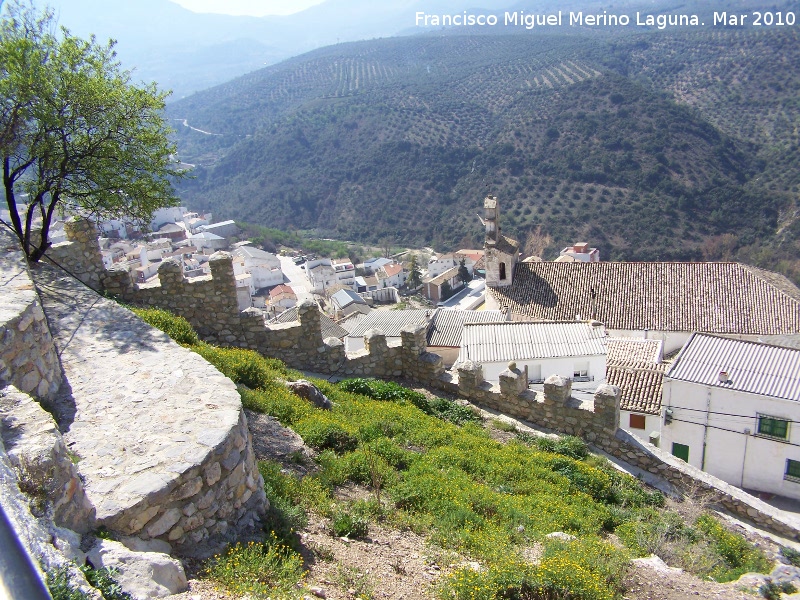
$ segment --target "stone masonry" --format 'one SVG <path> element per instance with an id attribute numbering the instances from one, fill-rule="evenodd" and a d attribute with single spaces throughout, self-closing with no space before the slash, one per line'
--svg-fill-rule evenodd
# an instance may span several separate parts
<path id="1" fill-rule="evenodd" d="M 2 295 L 0 306 L 0 387 L 10 383 L 20 390 L 45 400 L 54 396 L 61 382 L 61 368 L 37 293 L 27 267 L 27 262 L 14 237 L 4 229 L 0 229 L 0 288 Z"/>
<path id="2" fill-rule="evenodd" d="M 51 501 L 50 510 L 54 524 L 81 533 L 86 533 L 94 519 L 95 509 L 88 500 L 76 466 L 72 463 L 67 448 L 52 416 L 30 397 L 10 386 L 0 391 L 0 436 L 11 464 L 29 488 L 36 488 Z"/>
<path id="3" fill-rule="evenodd" d="M 233 383 L 197 354 L 180 346 L 111 300 L 105 300 L 72 278 L 46 265 L 34 275 L 62 362 L 65 382 L 53 404 L 68 447 L 75 454 L 88 497 L 97 512 L 91 527 L 102 525 L 117 535 L 166 541 L 180 554 L 194 553 L 206 539 L 214 544 L 234 536 L 239 528 L 251 524 L 268 506 L 239 396 Z"/>
<path id="4" fill-rule="evenodd" d="M 364 350 L 347 355 L 339 339 L 321 340 L 318 307 L 310 301 L 298 305 L 298 323 L 267 326 L 259 311 L 251 309 L 238 313 L 231 257 L 226 253 L 216 253 L 211 259 L 212 276 L 189 282 L 184 281 L 178 265 L 166 261 L 159 270 L 159 284 L 134 285 L 127 272 L 115 269 L 97 273 L 106 290 L 129 302 L 161 307 L 185 317 L 207 341 L 223 345 L 253 349 L 265 355 L 283 360 L 291 367 L 339 376 L 404 377 L 460 395 L 470 401 L 531 422 L 553 431 L 582 437 L 600 449 L 665 478 L 681 489 L 692 491 L 703 488 L 713 494 L 719 504 L 738 516 L 754 521 L 783 535 L 800 540 L 800 523 L 777 512 L 755 498 L 668 455 L 653 446 L 637 440 L 619 428 L 619 390 L 612 386 L 600 386 L 591 402 L 581 402 L 572 397 L 570 381 L 556 376 L 547 378 L 542 395 L 529 391 L 523 375 L 512 363 L 501 375 L 499 385 L 493 386 L 484 381 L 481 366 L 470 362 L 458 365 L 451 371 L 444 371 L 441 357 L 427 351 L 424 326 L 402 331 L 401 346 L 387 345 L 384 334 L 376 330 L 366 333 Z M 83 244 L 96 245 L 94 241 L 76 238 L 72 255 L 91 256 L 93 249 L 79 249 Z"/>

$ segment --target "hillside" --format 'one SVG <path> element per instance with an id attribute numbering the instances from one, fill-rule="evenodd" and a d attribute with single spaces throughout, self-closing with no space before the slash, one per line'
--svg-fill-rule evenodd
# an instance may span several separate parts
<path id="1" fill-rule="evenodd" d="M 388 236 L 400 243 L 434 245 L 438 250 L 479 243 L 480 225 L 473 214 L 487 191 L 501 198 L 505 231 L 524 240 L 538 226 L 553 239 L 546 256 L 580 237 L 600 247 L 605 260 L 743 259 L 800 277 L 798 263 L 784 259 L 800 237 L 798 149 L 800 45 L 796 28 L 719 28 L 711 30 L 670 30 L 624 35 L 432 35 L 335 45 L 267 68 L 171 105 L 170 116 L 216 136 L 179 126 L 178 137 L 182 160 L 197 165 L 196 178 L 184 186 L 181 196 L 194 207 L 213 209 L 219 217 L 239 218 L 285 228 L 313 229 L 328 236 L 374 242 Z"/>

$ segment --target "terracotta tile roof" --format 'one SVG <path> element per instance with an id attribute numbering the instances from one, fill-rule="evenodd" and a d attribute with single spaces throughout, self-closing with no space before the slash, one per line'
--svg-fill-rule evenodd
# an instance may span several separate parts
<path id="1" fill-rule="evenodd" d="M 459 256 L 470 258 L 474 263 L 481 259 L 484 255 L 484 251 L 482 250 L 460 249 L 455 254 Z"/>
<path id="2" fill-rule="evenodd" d="M 387 278 L 395 275 L 403 271 L 402 265 L 396 264 L 390 264 L 383 267 L 382 266 L 382 270 L 385 274 Z"/>
<path id="3" fill-rule="evenodd" d="M 276 298 L 282 295 L 288 295 L 296 298 L 296 294 L 290 286 L 283 284 L 279 284 L 272 289 L 269 293 L 271 298 Z"/>
<path id="4" fill-rule="evenodd" d="M 662 358 L 663 348 L 663 342 L 657 340 L 638 338 L 607 338 L 607 363 L 616 366 L 649 365 L 660 363 Z"/>
<path id="5" fill-rule="evenodd" d="M 694 331 L 759 335 L 779 335 L 800 332 L 800 291 L 784 277 L 737 263 L 569 263 L 517 263 L 512 286 L 488 289 L 502 308 L 510 307 L 513 312 L 538 320 L 573 320 L 577 316 L 599 319 L 610 329 L 633 330 Z"/>
<path id="6" fill-rule="evenodd" d="M 620 410 L 657 415 L 660 413 L 662 394 L 663 378 L 666 367 L 664 363 L 653 365 L 627 366 L 619 366 L 607 365 L 606 372 L 606 383 L 620 387 L 621 393 Z"/>

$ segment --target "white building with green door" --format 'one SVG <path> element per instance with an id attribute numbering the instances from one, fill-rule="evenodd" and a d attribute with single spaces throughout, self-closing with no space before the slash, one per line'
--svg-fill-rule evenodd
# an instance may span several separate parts
<path id="1" fill-rule="evenodd" d="M 800 350 L 703 334 L 694 333 L 663 378 L 661 448 L 695 466 L 735 486 L 800 499 Z"/>

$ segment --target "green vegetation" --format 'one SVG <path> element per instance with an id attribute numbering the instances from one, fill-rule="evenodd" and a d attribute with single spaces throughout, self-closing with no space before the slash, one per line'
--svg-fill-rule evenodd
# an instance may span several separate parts
<path id="1" fill-rule="evenodd" d="M 246 222 L 236 222 L 243 231 L 242 237 L 249 239 L 255 244 L 264 247 L 269 251 L 276 252 L 279 245 L 302 250 L 309 253 L 327 257 L 344 258 L 349 256 L 350 250 L 347 244 L 339 241 L 315 239 L 306 236 L 296 231 L 289 232 Z"/>
<path id="2" fill-rule="evenodd" d="M 64 27 L 57 34 L 52 12 L 37 13 L 32 4 L 11 0 L 5 5 L 0 27 L 0 154 L 3 165 L 4 194 L 11 219 L 3 224 L 13 230 L 30 262 L 37 262 L 50 246 L 49 231 L 54 212 L 79 213 L 107 219 L 124 217 L 146 223 L 156 208 L 177 204 L 171 181 L 184 175 L 173 162 L 176 149 L 169 141 L 169 130 L 162 115 L 167 94 L 158 91 L 154 85 L 133 85 L 130 73 L 119 68 L 111 41 L 104 45 L 74 37 Z"/>
<path id="3" fill-rule="evenodd" d="M 665 507 L 664 495 L 645 489 L 640 482 L 615 470 L 602 458 L 589 455 L 585 443 L 577 438 L 535 438 L 522 435 L 506 445 L 495 442 L 464 407 L 388 382 L 364 379 L 349 380 L 336 384 L 317 380 L 316 384 L 333 401 L 333 410 L 319 410 L 278 383 L 290 374 L 282 364 L 249 351 L 216 348 L 200 343 L 191 346 L 240 385 L 244 405 L 273 415 L 318 450 L 319 472 L 301 478 L 282 471 L 278 464 L 262 463 L 260 467 L 273 508 L 269 517 L 270 536 L 264 542 L 234 546 L 209 564 L 209 575 L 236 592 L 260 593 L 268 585 L 287 590 L 300 578 L 301 567 L 295 531 L 305 523 L 304 511 L 312 510 L 331 519 L 332 535 L 366 536 L 369 520 L 380 520 L 393 527 L 410 528 L 427 538 L 430 545 L 482 563 L 482 571 L 459 566 L 443 577 L 439 591 L 442 598 L 560 597 L 568 593 L 575 600 L 619 598 L 629 555 L 649 553 L 655 542 L 669 540 L 676 549 L 672 554 L 701 555 L 709 560 L 693 564 L 693 572 L 727 580 L 746 570 L 769 570 L 764 554 L 705 514 L 690 526 L 681 515 Z M 334 502 L 333 489 L 348 482 L 363 485 L 374 496 L 351 503 Z M 525 560 L 525 549 L 540 545 L 543 555 L 538 565 Z M 610 533 L 616 533 L 629 550 L 618 549 L 604 539 Z M 154 322 L 171 331 L 182 331 L 184 326 L 166 323 L 159 312 Z M 577 537 L 572 542 L 546 537 L 550 532 L 565 532 Z M 146 321 L 154 311 L 136 309 Z"/>
<path id="4" fill-rule="evenodd" d="M 130 594 L 124 592 L 115 578 L 117 571 L 112 568 L 95 569 L 88 566 L 80 566 L 79 568 L 91 586 L 97 589 L 105 600 L 131 600 Z M 79 590 L 71 585 L 69 581 L 68 568 L 65 566 L 46 572 L 46 584 L 53 600 L 84 600 L 88 597 Z"/>
<path id="5" fill-rule="evenodd" d="M 800 262 L 795 258 L 800 238 L 800 135 L 799 130 L 800 48 L 796 27 L 667 31 L 594 37 L 548 35 L 546 44 L 539 35 L 427 36 L 379 40 L 324 48 L 171 105 L 169 110 L 223 136 L 204 136 L 183 127 L 177 142 L 187 160 L 204 165 L 182 189 L 183 198 L 229 216 L 282 228 L 314 229 L 332 237 L 375 243 L 388 237 L 396 243 L 453 250 L 482 233 L 474 215 L 486 191 L 500 197 L 504 232 L 523 241 L 539 231 L 551 237 L 541 253 L 546 260 L 575 239 L 589 239 L 610 260 L 741 260 L 781 271 L 800 281 Z"/>

